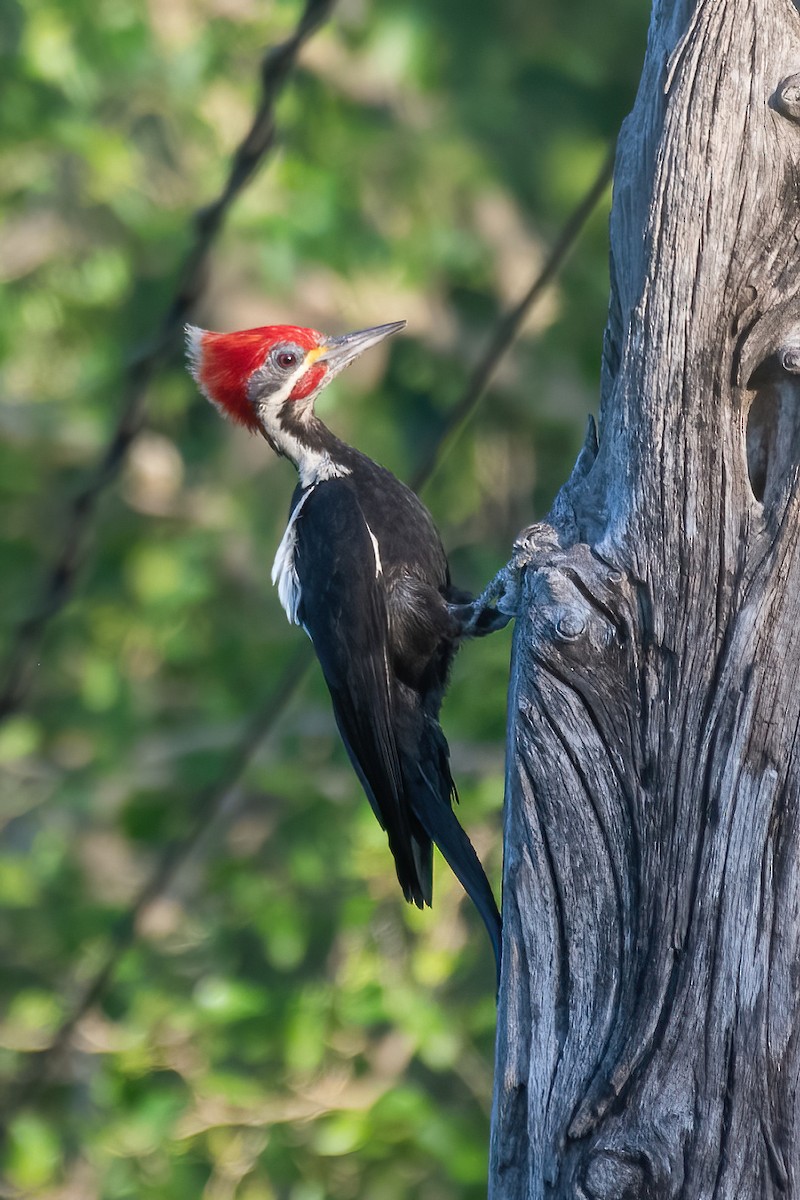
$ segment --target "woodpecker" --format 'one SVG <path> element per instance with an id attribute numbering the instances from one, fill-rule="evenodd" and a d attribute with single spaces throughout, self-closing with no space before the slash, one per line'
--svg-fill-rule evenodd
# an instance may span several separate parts
<path id="1" fill-rule="evenodd" d="M 457 796 L 449 765 L 449 749 L 438 719 L 452 661 L 463 634 L 479 635 L 506 623 L 507 618 L 476 619 L 469 596 L 452 587 L 447 558 L 434 522 L 419 498 L 390 472 L 336 437 L 315 414 L 315 401 L 325 386 L 360 354 L 405 327 L 402 320 L 335 337 L 297 326 L 270 326 L 221 334 L 187 326 L 187 358 L 200 391 L 228 418 L 263 436 L 276 453 L 292 461 L 300 477 L 291 502 L 289 521 L 275 558 L 271 577 L 289 621 L 301 625 L 311 639 L 331 696 L 336 722 L 356 774 L 387 837 L 404 897 L 421 908 L 432 901 L 432 843 L 436 844 L 479 911 L 489 933 L 499 974 L 501 921 L 492 891 L 475 850 L 451 808 Z"/>

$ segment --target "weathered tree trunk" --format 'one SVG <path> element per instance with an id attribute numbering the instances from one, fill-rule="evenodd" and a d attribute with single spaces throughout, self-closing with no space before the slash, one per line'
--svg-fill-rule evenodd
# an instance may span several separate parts
<path id="1" fill-rule="evenodd" d="M 512 681 L 504 895 L 505 940 L 491 1170 L 493 1200 L 666 1197 L 751 1199 L 800 1195 L 800 944 L 800 585 L 798 464 L 800 460 L 800 211 L 800 15 L 788 0 L 656 0 L 641 88 L 619 143 L 612 217 L 612 291 L 605 350 L 599 443 L 592 433 L 548 521 L 528 532 Z"/>

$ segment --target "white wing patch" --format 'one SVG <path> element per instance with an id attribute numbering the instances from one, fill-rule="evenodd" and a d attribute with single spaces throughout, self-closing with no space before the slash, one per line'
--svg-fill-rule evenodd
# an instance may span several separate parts
<path id="1" fill-rule="evenodd" d="M 271 576 L 273 585 L 277 585 L 280 602 L 291 624 L 300 624 L 298 615 L 301 598 L 301 590 L 294 560 L 297 539 L 296 522 L 303 506 L 313 490 L 309 488 L 301 497 L 290 518 L 285 532 L 277 550 L 273 564 Z"/>
<path id="2" fill-rule="evenodd" d="M 373 532 L 367 523 L 365 521 L 366 528 L 373 546 L 375 561 L 375 575 L 377 579 L 382 573 L 382 564 L 380 555 L 378 542 Z"/>

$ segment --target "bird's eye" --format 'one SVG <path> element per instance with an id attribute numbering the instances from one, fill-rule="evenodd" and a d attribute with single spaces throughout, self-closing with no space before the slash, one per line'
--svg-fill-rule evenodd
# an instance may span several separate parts
<path id="1" fill-rule="evenodd" d="M 275 358 L 277 365 L 284 370 L 288 370 L 296 366 L 298 362 L 298 356 L 296 352 L 289 350 L 285 350 L 278 353 Z"/>

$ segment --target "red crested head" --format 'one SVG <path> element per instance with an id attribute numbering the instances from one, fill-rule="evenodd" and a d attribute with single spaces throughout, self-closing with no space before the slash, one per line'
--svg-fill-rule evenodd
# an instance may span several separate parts
<path id="1" fill-rule="evenodd" d="M 225 334 L 206 331 L 192 326 L 186 326 L 187 352 L 191 371 L 201 391 L 223 414 L 252 431 L 260 431 L 278 453 L 289 456 L 299 467 L 312 441 L 318 441 L 323 427 L 314 414 L 314 402 L 321 389 L 361 353 L 403 327 L 403 321 L 366 329 L 338 337 L 327 337 L 314 330 L 289 325 L 263 327 Z"/>
<path id="2" fill-rule="evenodd" d="M 271 352 L 275 352 L 279 386 L 281 373 L 284 378 L 297 375 L 297 381 L 288 398 L 301 399 L 300 391 L 307 396 L 312 388 L 303 389 L 301 385 L 313 382 L 314 389 L 322 383 L 325 372 L 324 368 L 313 369 L 313 360 L 319 357 L 319 348 L 324 341 L 323 335 L 314 330 L 287 325 L 262 327 L 230 333 L 212 332 L 186 325 L 187 351 L 191 372 L 203 394 L 226 416 L 253 431 L 259 430 L 259 421 L 253 404 L 249 386 L 253 374 L 264 367 Z"/>

